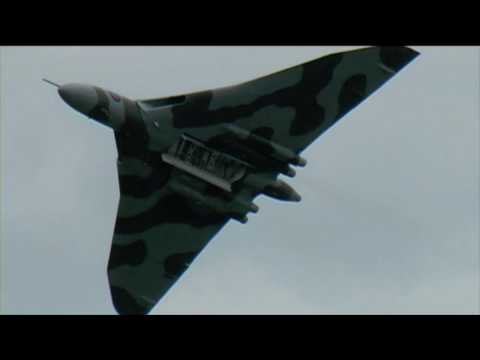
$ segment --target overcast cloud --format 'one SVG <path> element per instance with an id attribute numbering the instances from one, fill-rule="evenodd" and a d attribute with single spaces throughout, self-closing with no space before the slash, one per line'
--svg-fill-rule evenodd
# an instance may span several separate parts
<path id="1" fill-rule="evenodd" d="M 245 226 L 232 221 L 214 238 L 181 279 L 154 308 L 151 314 L 446 314 L 468 314 L 480 312 L 479 213 L 479 49 L 457 47 L 413 47 L 422 54 L 379 91 L 344 118 L 303 153 L 309 165 L 297 171 L 297 178 L 287 180 L 303 197 L 302 203 L 283 203 L 263 196 L 257 199 L 260 210 Z M 112 131 L 75 112 L 60 99 L 55 88 L 41 81 L 42 76 L 59 83 L 78 82 L 98 85 L 134 99 L 167 96 L 230 85 L 286 68 L 348 47 L 0 47 L 1 102 L 1 172 L 2 176 L 1 299 L 4 314 L 115 314 L 109 295 L 106 268 L 119 196 L 116 168 L 116 149 Z"/>

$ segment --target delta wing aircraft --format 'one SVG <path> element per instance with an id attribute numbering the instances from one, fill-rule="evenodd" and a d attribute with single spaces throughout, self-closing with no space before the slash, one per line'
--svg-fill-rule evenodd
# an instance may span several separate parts
<path id="1" fill-rule="evenodd" d="M 144 100 L 133 100 L 95 86 L 76 84 L 57 85 L 60 97 L 74 109 L 113 129 L 118 151 L 118 171 L 120 198 L 108 266 L 108 277 L 113 304 L 119 314 L 146 314 L 165 294 L 208 243 L 231 218 L 245 224 L 249 213 L 257 213 L 259 209 L 252 200 L 263 194 L 278 200 L 298 202 L 302 198 L 291 186 L 278 178 L 279 174 L 295 177 L 294 167 L 304 167 L 307 161 L 299 155 L 307 146 L 392 77 L 417 56 L 418 52 L 406 47 L 370 47 L 330 55 L 239 85 L 184 95 Z"/>

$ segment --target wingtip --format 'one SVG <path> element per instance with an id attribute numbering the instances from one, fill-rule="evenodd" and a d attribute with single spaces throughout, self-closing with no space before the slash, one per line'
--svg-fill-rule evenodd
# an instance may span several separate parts
<path id="1" fill-rule="evenodd" d="M 387 47 L 380 47 L 380 58 L 382 62 L 387 68 L 391 69 L 395 72 L 399 71 L 405 66 L 415 59 L 420 53 L 412 48 L 404 46 L 389 46 Z"/>
<path id="2" fill-rule="evenodd" d="M 142 306 L 131 296 L 129 292 L 124 289 L 114 286 L 110 287 L 112 302 L 115 309 L 119 315 L 146 315 L 150 311 L 153 306 L 147 307 Z"/>
<path id="3" fill-rule="evenodd" d="M 406 46 L 404 46 L 404 49 L 409 52 L 410 52 L 412 59 L 413 59 L 421 54 L 420 52 L 410 47 Z"/>

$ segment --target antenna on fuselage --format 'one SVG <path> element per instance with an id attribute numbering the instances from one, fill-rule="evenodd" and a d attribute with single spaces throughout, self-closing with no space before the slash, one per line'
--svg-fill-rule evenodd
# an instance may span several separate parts
<path id="1" fill-rule="evenodd" d="M 43 78 L 42 80 L 46 82 L 59 88 L 61 86 L 47 79 Z"/>

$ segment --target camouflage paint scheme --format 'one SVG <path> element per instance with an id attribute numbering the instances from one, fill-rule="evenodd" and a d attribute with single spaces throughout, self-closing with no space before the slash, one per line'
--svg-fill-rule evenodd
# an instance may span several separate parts
<path id="1" fill-rule="evenodd" d="M 298 156 L 308 145 L 393 76 L 419 54 L 415 51 L 405 47 L 371 47 L 363 49 L 334 54 L 267 76 L 234 86 L 168 98 L 134 101 L 97 87 L 75 84 L 67 84 L 59 88 L 60 96 L 75 109 L 113 129 L 118 151 L 118 174 L 121 193 L 108 267 L 108 277 L 114 306 L 120 314 L 147 314 L 189 266 L 198 254 L 231 218 L 245 223 L 247 212 L 257 212 L 259 208 L 251 203 L 256 196 L 263 194 L 282 200 L 299 201 L 300 197 L 291 187 L 277 178 L 280 173 L 295 176 L 291 165 L 304 166 L 306 162 Z M 191 137 L 208 148 L 230 156 L 240 167 L 247 164 L 241 178 L 234 181 L 228 191 L 165 161 L 165 154 L 171 153 L 184 135 Z M 228 170 L 230 165 L 223 163 Z"/>

